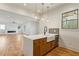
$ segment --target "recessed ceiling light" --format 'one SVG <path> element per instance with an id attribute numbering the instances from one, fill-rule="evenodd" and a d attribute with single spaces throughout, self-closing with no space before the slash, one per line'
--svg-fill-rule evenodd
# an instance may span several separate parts
<path id="1" fill-rule="evenodd" d="M 9 15 L 8 17 L 10 17 Z"/>
<path id="2" fill-rule="evenodd" d="M 48 22 L 48 20 L 45 21 Z"/>
<path id="3" fill-rule="evenodd" d="M 35 19 L 38 19 L 37 15 L 36 17 L 35 15 Z"/>
<path id="4" fill-rule="evenodd" d="M 26 6 L 26 3 L 24 3 L 24 6 Z"/>
<path id="5" fill-rule="evenodd" d="M 41 20 L 44 20 L 44 18 L 41 18 Z"/>

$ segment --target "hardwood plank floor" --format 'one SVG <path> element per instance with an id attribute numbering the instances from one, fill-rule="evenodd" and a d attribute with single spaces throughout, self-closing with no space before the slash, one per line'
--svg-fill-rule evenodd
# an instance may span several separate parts
<path id="1" fill-rule="evenodd" d="M 65 48 L 59 47 L 58 47 L 54 49 L 45 56 L 79 56 L 79 52 L 76 52 Z"/>
<path id="2" fill-rule="evenodd" d="M 23 54 L 22 43 L 22 38 L 20 34 L 8 34 L 6 35 L 5 33 L 4 35 L 0 35 L 0 56 L 21 56 Z"/>

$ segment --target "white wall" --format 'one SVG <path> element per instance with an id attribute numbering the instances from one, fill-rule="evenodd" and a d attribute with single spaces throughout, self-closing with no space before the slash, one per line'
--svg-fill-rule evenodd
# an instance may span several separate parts
<path id="1" fill-rule="evenodd" d="M 59 45 L 59 46 L 68 48 L 72 50 L 77 51 L 79 52 L 79 29 L 61 29 L 61 26 L 62 14 L 64 12 L 70 11 L 78 8 L 79 10 L 79 4 L 63 4 L 65 5 L 61 5 L 61 6 L 51 10 L 52 11 L 44 15 L 42 20 L 40 20 L 40 29 L 39 29 L 41 34 L 42 32 L 43 34 L 43 30 L 44 26 L 47 26 L 49 28 L 60 28 L 60 37 L 59 42 L 60 40 Z"/>
<path id="2" fill-rule="evenodd" d="M 14 13 L 2 10 L 0 10 L 0 24 L 5 24 L 6 26 L 6 31 L 5 29 L 6 33 L 8 30 L 16 30 L 18 32 L 23 32 L 27 34 L 27 33 L 30 34 L 37 34 L 38 32 L 38 21 L 31 17 L 27 16 L 25 16 Z M 18 26 L 21 26 L 21 29 L 19 31 Z M 27 24 L 30 23 L 32 24 Z M 1 30 L 0 33 L 2 32 Z M 24 27 L 25 25 L 25 29 Z M 27 27 L 28 25 L 28 29 Z M 14 22 L 16 23 L 13 23 Z"/>

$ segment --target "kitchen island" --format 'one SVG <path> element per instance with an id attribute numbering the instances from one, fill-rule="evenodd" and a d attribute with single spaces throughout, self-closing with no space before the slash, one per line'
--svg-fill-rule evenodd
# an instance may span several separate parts
<path id="1" fill-rule="evenodd" d="M 58 46 L 58 34 L 50 34 L 42 35 L 44 34 L 40 34 L 38 35 L 28 35 L 30 36 L 24 35 L 23 42 L 24 40 L 23 44 L 24 54 L 26 56 L 40 56 L 44 55 L 50 51 L 52 51 L 50 50 Z"/>

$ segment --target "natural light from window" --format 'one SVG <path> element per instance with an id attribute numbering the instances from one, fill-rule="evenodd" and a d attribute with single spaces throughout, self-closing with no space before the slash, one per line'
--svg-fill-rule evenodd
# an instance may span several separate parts
<path id="1" fill-rule="evenodd" d="M 5 25 L 4 24 L 0 24 L 0 28 L 1 30 L 5 30 Z"/>

